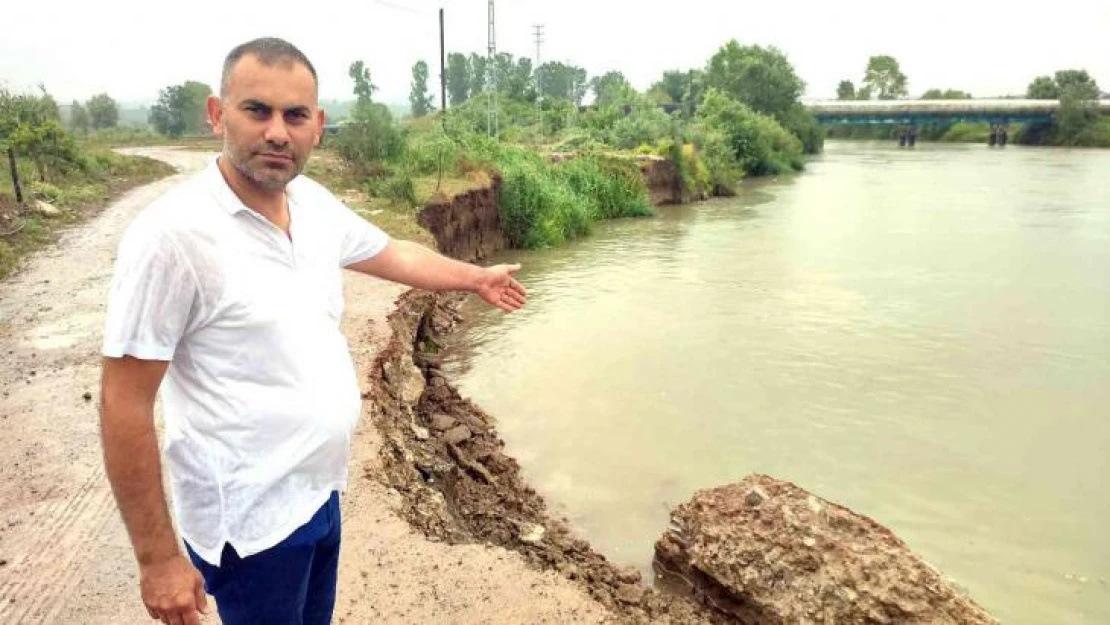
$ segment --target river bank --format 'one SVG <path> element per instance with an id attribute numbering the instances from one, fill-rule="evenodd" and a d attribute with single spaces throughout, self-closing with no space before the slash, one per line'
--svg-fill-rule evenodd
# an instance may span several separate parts
<path id="1" fill-rule="evenodd" d="M 403 515 L 418 530 L 436 541 L 492 543 L 515 551 L 540 570 L 554 570 L 628 622 L 733 622 L 737 615 L 717 593 L 706 594 L 704 589 L 718 585 L 701 573 L 679 576 L 695 586 L 694 596 L 673 591 L 673 584 L 643 579 L 641 568 L 615 564 L 585 541 L 567 518 L 554 512 L 521 473 L 521 467 L 499 434 L 496 420 L 475 403 L 462 397 L 445 372 L 442 349 L 459 321 L 458 298 L 410 291 L 398 300 L 398 309 L 389 317 L 394 336 L 374 366 L 372 403 L 380 409 L 374 420 L 385 443 L 380 453 L 385 472 L 380 479 L 404 496 Z M 430 228 L 442 250 L 453 250 L 466 260 L 489 257 L 494 246 L 483 246 L 481 242 L 498 241 L 494 189 L 485 189 L 427 209 L 420 221 Z M 746 608 L 749 622 L 774 622 L 784 605 L 805 614 L 809 592 L 798 587 L 798 600 L 760 609 Z M 972 603 L 951 610 L 937 622 L 991 621 Z M 931 570 L 906 550 L 887 565 Z M 760 605 L 747 588 L 740 591 L 741 604 Z M 808 575 L 801 566 L 786 575 L 799 581 Z M 822 571 L 850 570 L 854 567 L 831 564 Z M 918 605 L 903 595 L 896 605 Z M 826 581 L 814 585 L 831 589 L 837 582 Z M 665 522 L 655 529 L 659 536 L 666 528 Z M 939 588 L 945 583 L 938 580 L 928 583 Z M 808 557 L 799 555 L 797 562 L 809 562 Z M 825 521 L 815 520 L 814 532 Z M 857 592 L 848 585 L 845 596 Z M 804 552 L 808 543 L 794 546 Z M 818 600 L 818 612 L 826 602 Z"/>
<path id="2" fill-rule="evenodd" d="M 1107 325 L 1107 181 L 1103 175 L 1110 152 L 1082 150 L 926 145 L 909 151 L 890 144 L 833 143 L 798 176 L 776 181 L 745 181 L 738 197 L 658 210 L 658 218 L 602 223 L 589 238 L 555 249 L 506 253 L 492 262 L 519 262 L 533 297 L 523 315 L 501 316 L 466 305 L 460 330 L 448 343 L 443 371 L 464 395 L 500 419 L 496 429 L 534 489 L 589 542 L 612 561 L 650 571 L 651 547 L 675 506 L 697 490 L 759 472 L 789 480 L 880 521 L 1007 623 L 1104 623 L 1109 575 L 1101 527 L 1105 501 L 1089 477 L 1104 473 Z"/>
<path id="3" fill-rule="evenodd" d="M 437 364 L 437 345 L 455 322 L 457 298 L 410 291 L 352 274 L 344 278 L 348 305 L 343 321 L 366 402 L 352 445 L 349 488 L 342 501 L 346 524 L 336 620 L 341 623 L 390 622 L 664 622 L 685 623 L 726 622 L 728 618 L 689 597 L 651 589 L 636 569 L 615 566 L 585 541 L 522 479 L 518 462 L 505 452 L 493 418 L 450 387 Z M 143 623 L 148 619 L 138 600 L 133 557 L 101 469 L 94 403 L 103 297 L 118 236 L 136 212 L 180 176 L 137 191 L 66 236 L 60 250 L 37 255 L 16 279 L 0 286 L 3 326 L 0 364 L 5 402 L 0 416 L 10 428 L 0 453 L 17 461 L 4 466 L 0 531 L 0 617 L 17 622 Z M 479 188 L 444 200 L 429 226 L 438 242 L 452 229 L 459 254 L 486 258 L 496 247 L 495 189 Z M 184 172 L 197 170 L 208 156 L 161 150 L 147 155 L 176 162 Z"/>
<path id="4" fill-rule="evenodd" d="M 95 400 L 99 370 L 99 342 L 114 250 L 125 227 L 146 204 L 204 164 L 209 155 L 170 149 L 151 149 L 138 152 L 172 164 L 180 174 L 131 191 L 86 223 L 66 230 L 58 244 L 30 256 L 23 271 L 0 284 L 0 416 L 6 432 L 0 444 L 0 524 L 0 621 L 7 623 L 81 623 L 87 625 L 140 625 L 151 622 L 139 599 L 137 573 L 131 548 L 102 469 Z M 484 544 L 452 545 L 428 540 L 401 518 L 402 496 L 381 485 L 378 452 L 382 440 L 371 422 L 372 404 L 368 401 L 353 441 L 349 489 L 343 498 L 344 540 L 336 623 L 521 623 L 614 622 L 613 614 L 558 574 L 530 568 L 517 554 Z M 388 335 L 385 319 L 401 289 L 383 282 L 352 275 L 344 277 L 348 304 L 343 320 L 364 392 L 370 392 L 369 368 Z M 214 614 L 205 623 L 219 623 Z"/>

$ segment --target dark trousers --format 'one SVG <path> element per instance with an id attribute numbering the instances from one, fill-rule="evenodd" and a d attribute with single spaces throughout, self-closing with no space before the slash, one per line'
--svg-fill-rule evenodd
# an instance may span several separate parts
<path id="1" fill-rule="evenodd" d="M 335 600 L 341 527 L 338 494 L 333 492 L 328 502 L 317 511 L 312 519 L 279 544 L 258 554 L 241 559 L 230 543 L 224 547 L 219 568 L 204 561 L 186 544 L 190 558 L 204 578 L 205 590 L 216 599 L 217 609 L 224 625 L 268 625 L 272 624 L 305 625 L 330 625 Z"/>

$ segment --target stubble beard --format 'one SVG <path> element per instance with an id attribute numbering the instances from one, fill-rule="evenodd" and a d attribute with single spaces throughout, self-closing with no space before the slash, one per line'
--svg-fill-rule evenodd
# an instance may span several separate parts
<path id="1" fill-rule="evenodd" d="M 265 151 L 276 153 L 288 154 L 292 159 L 293 166 L 291 170 L 283 169 L 274 169 L 252 164 L 251 159 L 257 152 L 251 148 L 244 148 L 233 145 L 229 139 L 225 138 L 223 151 L 237 171 L 244 177 L 263 191 L 271 193 L 283 191 L 288 183 L 301 174 L 304 166 L 291 151 L 275 147 Z"/>

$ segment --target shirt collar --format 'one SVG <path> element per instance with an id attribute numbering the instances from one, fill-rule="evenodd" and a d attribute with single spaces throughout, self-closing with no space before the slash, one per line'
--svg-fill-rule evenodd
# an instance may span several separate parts
<path id="1" fill-rule="evenodd" d="M 233 215 L 243 211 L 255 212 L 243 203 L 228 184 L 219 168 L 218 163 L 219 155 L 211 158 L 209 164 L 204 173 L 207 185 L 219 205 L 229 214 Z M 286 187 L 286 195 L 291 207 L 294 201 L 293 180 Z"/>

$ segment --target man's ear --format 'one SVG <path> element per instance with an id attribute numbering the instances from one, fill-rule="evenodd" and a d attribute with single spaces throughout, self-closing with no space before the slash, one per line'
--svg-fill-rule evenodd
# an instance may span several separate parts
<path id="1" fill-rule="evenodd" d="M 216 136 L 223 137 L 225 132 L 224 120 L 223 119 L 224 112 L 222 100 L 217 95 L 209 95 L 206 101 L 206 109 L 208 122 Z"/>
<path id="2" fill-rule="evenodd" d="M 324 109 L 320 108 L 317 112 L 316 125 L 316 130 L 314 143 L 314 147 L 318 147 L 320 144 L 326 120 L 326 114 Z"/>

